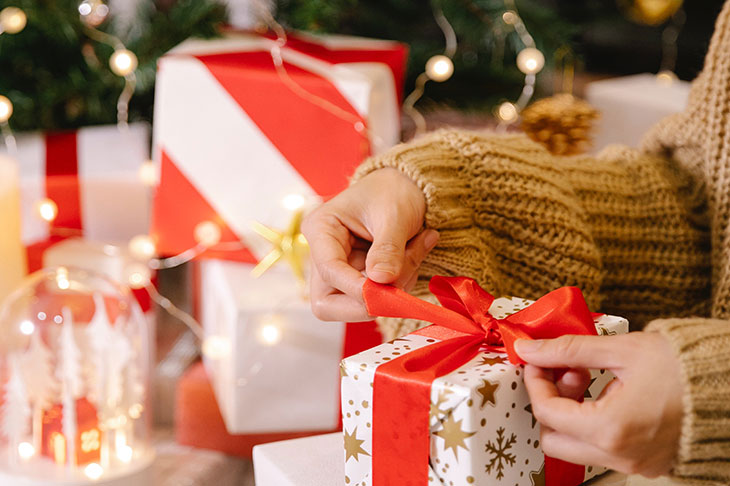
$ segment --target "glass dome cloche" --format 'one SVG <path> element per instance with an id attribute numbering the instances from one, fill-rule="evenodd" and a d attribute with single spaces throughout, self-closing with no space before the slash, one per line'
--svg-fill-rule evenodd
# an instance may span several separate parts
<path id="1" fill-rule="evenodd" d="M 152 483 L 148 476 L 154 453 L 150 443 L 150 418 L 148 412 L 148 390 L 150 362 L 150 332 L 146 319 L 130 290 L 99 274 L 71 267 L 57 267 L 41 270 L 31 275 L 0 304 L 0 484 L 31 486 L 40 485 L 84 485 L 89 484 L 145 486 Z"/>

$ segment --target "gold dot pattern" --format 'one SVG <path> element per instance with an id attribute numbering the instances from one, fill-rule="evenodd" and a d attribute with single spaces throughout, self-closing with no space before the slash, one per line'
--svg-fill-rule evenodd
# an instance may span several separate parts
<path id="1" fill-rule="evenodd" d="M 484 351 L 459 369 L 434 381 L 431 388 L 430 448 L 429 485 L 503 485 L 532 486 L 531 473 L 542 470 L 544 459 L 539 440 L 539 424 L 535 424 L 520 368 L 512 366 L 504 353 Z M 363 440 L 361 447 L 369 455 L 372 451 L 373 417 L 373 379 L 377 366 L 437 341 L 432 338 L 411 334 L 354 356 L 343 361 L 342 387 L 343 423 L 346 430 L 351 431 L 357 427 L 357 439 Z M 360 454 L 357 461 L 351 457 L 345 464 L 347 486 L 368 486 L 371 482 L 372 456 Z M 530 301 L 514 298 L 501 298 L 494 301 L 489 313 L 498 318 L 503 318 L 529 305 Z M 628 324 L 622 319 L 603 315 L 598 320 L 601 326 L 608 331 L 627 332 Z M 494 405 L 481 407 L 483 397 L 477 392 L 485 380 L 497 384 Z M 599 374 L 596 370 L 590 392 L 595 397 L 613 376 L 609 373 Z M 586 479 L 602 473 L 603 469 L 593 467 L 586 471 Z"/>

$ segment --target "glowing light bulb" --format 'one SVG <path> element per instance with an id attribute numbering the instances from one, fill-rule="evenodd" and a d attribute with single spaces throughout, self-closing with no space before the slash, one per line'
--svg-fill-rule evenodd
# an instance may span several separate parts
<path id="1" fill-rule="evenodd" d="M 127 463 L 131 462 L 133 455 L 133 449 L 129 446 L 126 445 L 121 447 L 117 451 L 117 456 L 122 462 Z"/>
<path id="2" fill-rule="evenodd" d="M 100 478 L 103 474 L 103 468 L 99 464 L 95 463 L 89 463 L 84 469 L 84 473 L 88 478 L 92 480 L 96 480 Z"/>
<path id="3" fill-rule="evenodd" d="M 221 239 L 221 231 L 218 225 L 211 221 L 203 221 L 194 227 L 194 238 L 197 243 L 205 247 L 209 247 L 217 245 Z"/>
<path id="4" fill-rule="evenodd" d="M 497 111 L 497 115 L 499 119 L 505 122 L 510 123 L 516 121 L 518 117 L 518 109 L 513 103 L 509 102 L 503 102 L 499 107 Z"/>
<path id="5" fill-rule="evenodd" d="M 29 320 L 24 320 L 20 323 L 19 328 L 21 333 L 25 335 L 30 335 L 34 332 L 35 328 L 35 327 L 34 323 Z"/>
<path id="6" fill-rule="evenodd" d="M 11 101 L 6 97 L 0 94 L 0 123 L 4 123 L 9 120 L 13 113 L 13 106 Z"/>
<path id="7" fill-rule="evenodd" d="M 202 351 L 205 356 L 211 359 L 221 359 L 226 357 L 230 354 L 231 348 L 230 341 L 222 336 L 212 335 L 205 338 L 202 347 Z"/>
<path id="8" fill-rule="evenodd" d="M 144 408 L 141 404 L 138 403 L 131 406 L 128 411 L 130 418 L 134 419 L 138 419 L 141 415 L 142 412 Z"/>
<path id="9" fill-rule="evenodd" d="M 504 12 L 502 16 L 502 20 L 507 24 L 516 24 L 519 18 L 516 12 L 512 10 L 509 10 Z"/>
<path id="10" fill-rule="evenodd" d="M 58 214 L 58 207 L 54 201 L 50 199 L 46 198 L 41 200 L 36 203 L 36 210 L 40 218 L 45 221 L 50 223 L 55 220 Z"/>
<path id="11" fill-rule="evenodd" d="M 104 22 L 109 12 L 109 8 L 100 0 L 84 0 L 79 4 L 78 9 L 82 22 L 90 26 L 95 27 Z"/>
<path id="12" fill-rule="evenodd" d="M 133 72 L 136 68 L 138 63 L 136 55 L 132 52 L 126 49 L 117 49 L 110 58 L 109 64 L 112 71 L 119 76 L 126 76 Z"/>
<path id="13" fill-rule="evenodd" d="M 15 7 L 5 7 L 0 13 L 0 32 L 5 32 L 11 34 L 15 34 L 23 30 L 27 22 L 27 18 L 25 13 L 22 9 Z"/>
<path id="14" fill-rule="evenodd" d="M 153 187 L 157 185 L 158 178 L 157 168 L 153 160 L 148 160 L 141 165 L 138 171 L 138 175 L 141 181 L 145 186 L 149 187 Z"/>
<path id="15" fill-rule="evenodd" d="M 31 443 L 27 442 L 21 442 L 18 446 L 18 454 L 20 458 L 25 460 L 29 459 L 35 455 L 35 447 Z"/>
<path id="16" fill-rule="evenodd" d="M 126 268 L 127 282 L 130 288 L 135 289 L 140 289 L 150 285 L 151 271 L 147 265 L 140 263 L 133 263 Z"/>
<path id="17" fill-rule="evenodd" d="M 271 346 L 275 345 L 281 341 L 282 335 L 282 317 L 275 314 L 264 316 L 261 322 L 258 335 L 261 342 L 266 345 Z"/>
<path id="18" fill-rule="evenodd" d="M 669 70 L 662 70 L 657 74 L 656 78 L 658 83 L 664 86 L 668 86 L 674 83 L 678 79 L 675 73 Z"/>
<path id="19" fill-rule="evenodd" d="M 427 61 L 425 70 L 427 75 L 430 79 L 439 82 L 447 81 L 452 75 L 454 70 L 453 62 L 449 57 L 442 55 L 437 55 L 432 57 Z"/>
<path id="20" fill-rule="evenodd" d="M 516 60 L 518 69 L 526 74 L 535 74 L 539 72 L 543 69 L 545 62 L 545 58 L 541 51 L 532 47 L 528 47 L 519 52 Z"/>
<path id="21" fill-rule="evenodd" d="M 285 209 L 292 211 L 299 209 L 303 207 L 305 203 L 305 197 L 299 194 L 289 194 L 282 199 L 282 204 Z"/>
<path id="22" fill-rule="evenodd" d="M 68 270 L 64 267 L 58 267 L 56 274 L 56 283 L 59 289 L 66 290 L 70 288 L 70 283 L 68 279 Z M 56 316 L 59 317 L 61 316 Z"/>
<path id="23" fill-rule="evenodd" d="M 130 240 L 128 248 L 133 258 L 140 260 L 148 260 L 155 256 L 156 252 L 156 246 L 154 240 L 148 235 L 137 235 Z"/>

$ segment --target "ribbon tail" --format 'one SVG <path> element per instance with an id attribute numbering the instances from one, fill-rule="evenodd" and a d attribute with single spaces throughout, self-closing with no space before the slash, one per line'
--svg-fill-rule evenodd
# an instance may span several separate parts
<path id="1" fill-rule="evenodd" d="M 521 326 L 517 324 L 513 324 L 505 325 L 501 323 L 499 325 L 499 331 L 501 335 L 505 351 L 511 364 L 516 365 L 523 365 L 527 363 L 519 357 L 514 348 L 515 342 L 519 339 L 524 339 L 533 340 L 534 338 L 524 330 L 523 330 Z"/>
<path id="2" fill-rule="evenodd" d="M 577 486 L 583 483 L 585 479 L 585 466 L 571 463 L 558 459 L 547 456 L 545 456 L 545 464 L 544 468 L 545 476 L 545 486 Z"/>
<path id="3" fill-rule="evenodd" d="M 401 289 L 388 285 L 380 284 L 367 279 L 363 287 L 363 296 L 368 313 L 372 316 L 417 319 L 449 327 L 455 330 L 470 334 L 483 332 L 472 320 L 459 313 L 431 303 L 411 295 Z"/>
<path id="4" fill-rule="evenodd" d="M 431 384 L 437 378 L 457 369 L 478 354 L 482 337 L 466 335 L 434 343 L 382 364 L 376 368 L 373 397 L 373 434 L 372 457 L 373 486 L 420 486 L 428 484 L 428 467 L 430 451 L 430 420 Z"/>

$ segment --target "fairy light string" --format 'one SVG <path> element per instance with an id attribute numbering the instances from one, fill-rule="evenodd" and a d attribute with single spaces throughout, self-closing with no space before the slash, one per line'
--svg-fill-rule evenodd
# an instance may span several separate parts
<path id="1" fill-rule="evenodd" d="M 458 45 L 455 31 L 443 13 L 442 9 L 432 1 L 432 9 L 435 21 L 443 33 L 445 40 L 445 46 L 443 54 L 433 56 L 427 61 L 424 71 L 416 78 L 415 87 L 404 100 L 403 107 L 403 112 L 412 119 L 416 128 L 416 136 L 425 133 L 427 128 L 425 119 L 422 114 L 415 106 L 424 94 L 427 81 L 444 82 L 452 76 L 454 68 L 452 59 L 456 52 Z"/>

